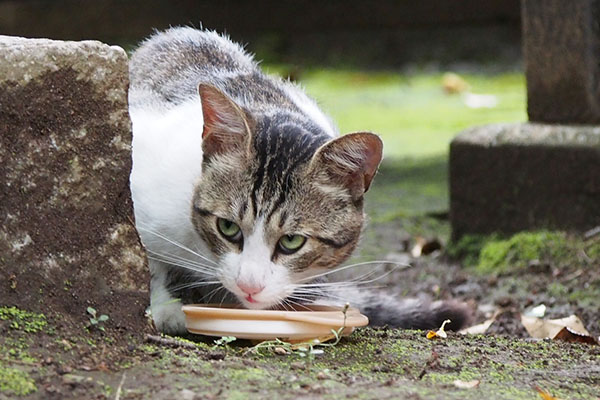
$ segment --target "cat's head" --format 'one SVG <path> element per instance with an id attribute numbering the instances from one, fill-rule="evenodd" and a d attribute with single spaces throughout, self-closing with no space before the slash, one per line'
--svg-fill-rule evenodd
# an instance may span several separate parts
<path id="1" fill-rule="evenodd" d="M 376 135 L 369 133 L 354 133 L 335 138 L 322 134 L 309 122 L 301 122 L 283 113 L 252 117 L 216 88 L 202 84 L 199 89 L 204 116 L 202 177 L 196 186 L 193 199 L 192 220 L 196 230 L 219 262 L 219 280 L 246 308 L 270 308 L 291 295 L 300 283 L 308 284 L 318 274 L 337 266 L 349 257 L 357 244 L 363 224 L 363 195 L 367 190 L 382 158 L 382 142 Z M 309 294 L 311 288 L 304 288 L 305 295 Z"/>

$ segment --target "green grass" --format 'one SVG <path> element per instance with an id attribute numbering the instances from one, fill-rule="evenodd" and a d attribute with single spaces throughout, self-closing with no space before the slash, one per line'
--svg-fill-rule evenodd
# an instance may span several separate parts
<path id="1" fill-rule="evenodd" d="M 302 73 L 299 83 L 305 87 L 307 91 L 336 122 L 342 133 L 357 131 L 372 131 L 381 135 L 385 144 L 385 154 L 387 158 L 404 157 L 428 157 L 447 153 L 449 141 L 460 131 L 470 126 L 498 122 L 525 121 L 527 117 L 525 110 L 526 99 L 525 80 L 522 73 L 509 73 L 493 75 L 464 74 L 460 76 L 469 84 L 471 93 L 496 95 L 498 102 L 497 107 L 475 109 L 467 107 L 459 94 L 447 95 L 442 88 L 442 73 L 422 73 L 364 72 L 327 70 L 309 70 Z M 266 70 L 283 72 L 283 68 L 271 67 Z"/>

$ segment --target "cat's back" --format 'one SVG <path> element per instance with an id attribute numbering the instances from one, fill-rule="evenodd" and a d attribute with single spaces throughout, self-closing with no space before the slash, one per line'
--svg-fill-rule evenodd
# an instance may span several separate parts
<path id="1" fill-rule="evenodd" d="M 216 32 L 185 27 L 179 27 L 155 34 L 145 41 L 132 55 L 130 63 L 130 107 L 139 107 L 158 105 L 166 106 L 179 104 L 197 95 L 197 86 L 199 81 L 216 81 L 230 76 L 251 74 L 257 71 L 257 65 L 253 58 L 244 51 L 242 47 Z"/>

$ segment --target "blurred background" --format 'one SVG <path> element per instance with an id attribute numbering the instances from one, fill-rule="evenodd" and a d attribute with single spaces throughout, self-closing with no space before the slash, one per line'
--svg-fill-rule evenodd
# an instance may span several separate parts
<path id="1" fill-rule="evenodd" d="M 241 0 L 197 1 L 188 0 L 172 1 L 158 0 L 32 1 L 0 0 L 0 34 L 70 40 L 97 39 L 132 51 L 138 42 L 155 30 L 180 25 L 208 28 L 227 33 L 256 55 L 267 72 L 298 81 L 338 124 L 342 132 L 368 130 L 381 134 L 385 143 L 385 162 L 366 202 L 372 223 L 379 228 L 365 232 L 365 258 L 374 257 L 416 235 L 434 235 L 445 240 L 449 234 L 447 174 L 448 145 L 453 136 L 466 127 L 493 122 L 526 120 L 526 96 L 520 44 L 520 5 L 518 0 L 373 0 L 330 0 L 326 1 L 288 0 L 245 1 Z"/>

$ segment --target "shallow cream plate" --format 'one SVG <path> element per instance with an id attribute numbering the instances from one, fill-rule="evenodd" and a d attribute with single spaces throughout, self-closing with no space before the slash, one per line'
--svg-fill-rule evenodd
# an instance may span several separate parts
<path id="1" fill-rule="evenodd" d="M 344 321 L 343 307 L 316 305 L 302 306 L 293 311 L 273 310 L 256 310 L 242 309 L 229 305 L 202 304 L 200 305 L 184 305 L 182 309 L 186 316 L 186 326 L 189 332 L 212 336 L 233 336 L 240 339 L 271 340 L 276 338 L 289 341 L 297 341 L 310 339 L 332 337 L 332 329 L 336 331 L 342 327 L 346 327 L 341 334 L 345 336 L 351 334 L 355 327 L 368 325 L 368 318 L 360 313 L 358 309 L 350 307 L 346 312 L 346 316 Z"/>

